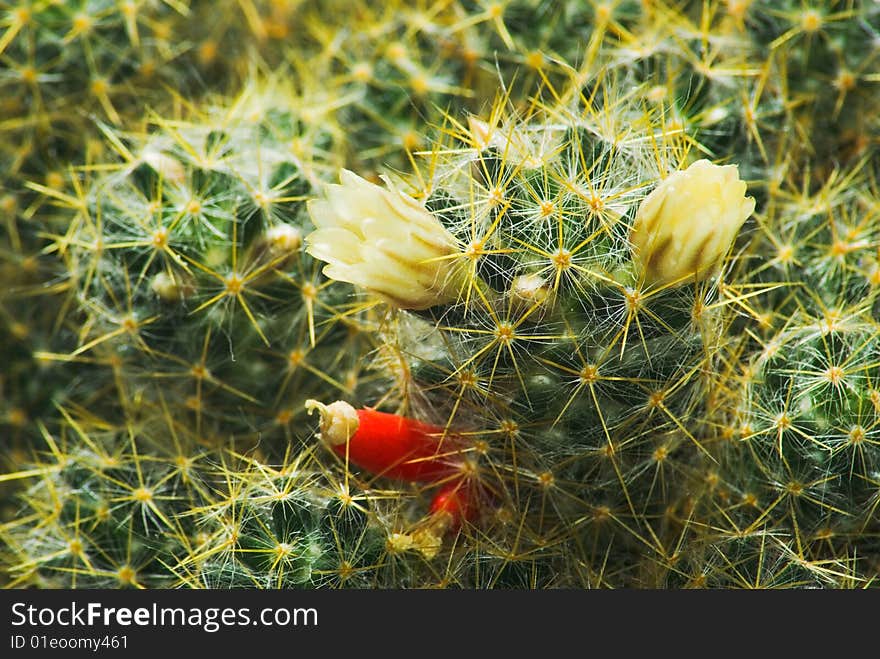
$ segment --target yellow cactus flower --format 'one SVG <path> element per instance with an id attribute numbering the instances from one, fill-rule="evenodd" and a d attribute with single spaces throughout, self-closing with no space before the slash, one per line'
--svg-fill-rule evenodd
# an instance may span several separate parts
<path id="1" fill-rule="evenodd" d="M 636 251 L 636 260 L 646 283 L 653 285 L 676 285 L 703 280 L 712 275 L 733 242 L 742 225 L 755 209 L 755 198 L 745 196 L 746 183 L 739 179 L 737 165 L 720 166 L 701 158 L 686 169 L 672 174 L 658 185 L 642 202 L 637 212 L 630 239 Z"/>
<path id="2" fill-rule="evenodd" d="M 455 302 L 468 283 L 463 261 L 454 256 L 460 252 L 456 239 L 424 206 L 411 197 L 395 189 L 387 178 L 382 177 L 389 189 L 371 183 L 350 171 L 342 170 L 339 184 L 327 185 L 325 199 L 310 200 L 308 209 L 316 229 L 306 237 L 307 252 L 327 264 L 322 272 L 329 278 L 354 284 L 375 293 L 397 307 L 405 309 L 424 309 L 435 305 Z"/>

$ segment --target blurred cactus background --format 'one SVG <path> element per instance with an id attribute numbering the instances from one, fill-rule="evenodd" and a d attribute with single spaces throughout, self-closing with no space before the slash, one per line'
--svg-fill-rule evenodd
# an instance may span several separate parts
<path id="1" fill-rule="evenodd" d="M 0 584 L 8 588 L 870 588 L 880 581 L 880 3 L 870 0 L 498 0 L 37 0 L 0 3 Z M 351 428 L 337 446 L 327 406 L 336 401 L 434 429 L 443 477 L 417 479 L 359 464 Z M 730 220 L 715 183 L 686 188 L 687 174 L 702 169 L 745 186 Z M 690 271 L 679 263 L 696 239 L 706 240 Z M 654 226 L 675 212 L 684 217 L 676 228 Z M 657 231 L 671 236 L 661 251 Z"/>

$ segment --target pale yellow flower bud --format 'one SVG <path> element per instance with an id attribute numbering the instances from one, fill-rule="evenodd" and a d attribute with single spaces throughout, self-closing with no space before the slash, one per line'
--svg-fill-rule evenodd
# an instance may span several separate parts
<path id="1" fill-rule="evenodd" d="M 186 176 L 186 172 L 182 163 L 175 158 L 161 151 L 151 149 L 147 149 L 142 153 L 141 160 L 148 165 L 166 181 L 174 184 L 181 185 L 185 182 Z"/>
<path id="2" fill-rule="evenodd" d="M 279 224 L 267 230 L 265 238 L 272 252 L 279 255 L 292 253 L 298 250 L 302 242 L 302 238 L 301 233 L 298 228 L 285 224 Z"/>
<path id="3" fill-rule="evenodd" d="M 637 212 L 630 239 L 636 251 L 636 261 L 646 282 L 651 285 L 682 284 L 705 279 L 713 273 L 730 247 L 742 225 L 755 209 L 755 198 L 745 196 L 747 184 L 739 178 L 737 165 L 718 166 L 705 159 L 700 159 L 683 171 L 675 172 L 659 184 L 642 202 Z"/>
<path id="4" fill-rule="evenodd" d="M 319 411 L 321 419 L 320 424 L 320 436 L 321 440 L 333 446 L 344 444 L 357 432 L 360 422 L 355 408 L 345 401 L 339 401 L 326 405 L 313 399 L 309 399 L 304 403 L 309 415 L 316 409 Z"/>
<path id="5" fill-rule="evenodd" d="M 529 304 L 541 304 L 545 302 L 549 296 L 551 291 L 547 281 L 541 275 L 534 273 L 517 276 L 511 284 L 511 293 L 517 299 Z"/>
<path id="6" fill-rule="evenodd" d="M 190 276 L 178 274 L 173 277 L 164 271 L 161 271 L 154 276 L 150 283 L 151 290 L 162 300 L 166 302 L 174 302 L 179 301 L 191 296 L 195 291 L 195 285 Z"/>
<path id="7" fill-rule="evenodd" d="M 339 184 L 328 185 L 325 199 L 309 201 L 308 210 L 317 229 L 306 238 L 307 252 L 314 257 L 327 263 L 323 271 L 327 277 L 361 286 L 400 308 L 421 309 L 456 301 L 467 285 L 465 263 L 454 255 L 460 252 L 455 238 L 424 206 L 411 197 L 393 188 L 388 178 L 384 178 L 389 190 L 373 184 L 347 170 L 342 170 Z"/>
<path id="8" fill-rule="evenodd" d="M 468 116 L 468 131 L 475 147 L 481 151 L 487 148 L 491 145 L 497 145 L 494 139 L 493 131 L 488 123 L 479 119 L 474 116 Z"/>
<path id="9" fill-rule="evenodd" d="M 552 290 L 551 284 L 536 272 L 515 277 L 511 284 L 510 291 L 510 309 L 518 313 L 530 313 L 536 309 L 540 311 L 544 310 L 551 298 Z M 534 319 L 538 320 L 541 314 L 534 314 Z"/>
<path id="10" fill-rule="evenodd" d="M 518 164 L 527 169 L 533 169 L 541 166 L 544 154 L 556 152 L 557 146 L 551 143 L 535 144 L 525 135 L 490 124 L 473 116 L 468 116 L 468 131 L 471 144 L 479 151 L 483 151 L 491 147 L 496 148 L 506 161 Z"/>

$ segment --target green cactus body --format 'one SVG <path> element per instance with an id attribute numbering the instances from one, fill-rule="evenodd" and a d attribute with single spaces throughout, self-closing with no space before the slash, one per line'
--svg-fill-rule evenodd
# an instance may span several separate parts
<path id="1" fill-rule="evenodd" d="M 703 369 L 719 347 L 718 295 L 711 277 L 646 282 L 647 271 L 630 239 L 637 209 L 659 180 L 682 166 L 686 140 L 667 136 L 636 106 L 605 96 L 598 85 L 593 98 L 574 108 L 560 108 L 545 116 L 490 125 L 473 119 L 458 145 L 438 146 L 419 192 L 426 209 L 456 242 L 448 257 L 436 261 L 437 275 L 458 283 L 455 296 L 446 285 L 441 302 L 421 311 L 399 311 L 385 342 L 406 368 L 396 370 L 397 398 L 409 412 L 472 439 L 465 467 L 484 487 L 486 523 L 501 529 L 497 518 L 513 512 L 542 555 L 572 553 L 569 543 L 585 543 L 584 536 L 594 535 L 597 543 L 636 542 L 642 527 L 653 526 L 682 495 L 679 470 L 706 449 L 692 432 L 692 417 L 700 412 L 704 393 Z M 324 248 L 325 212 L 322 206 L 318 231 L 308 239 L 313 252 L 334 263 L 331 247 Z M 563 527 L 590 527 L 557 542 L 552 539 Z M 358 197 L 352 194 L 342 217 L 357 215 Z M 615 102 L 613 117 L 602 111 Z M 608 522 L 588 521 L 604 515 Z"/>
<path id="2" fill-rule="evenodd" d="M 880 498 L 878 331 L 880 276 L 878 178 L 880 3 L 864 1 L 543 2 L 538 0 L 425 2 L 36 0 L 0 3 L 0 158 L 0 581 L 11 586 L 261 588 L 362 587 L 548 588 L 557 587 L 876 587 Z M 318 440 L 305 407 L 337 399 L 437 425 L 459 441 L 449 457 L 461 471 L 438 483 L 397 481 L 360 467 Z M 700 159 L 736 167 L 758 203 L 737 235 L 706 236 L 703 248 L 688 252 L 699 222 L 667 241 L 648 220 L 674 215 L 667 205 L 684 198 L 691 218 L 714 216 L 726 194 L 681 192 L 649 198 Z M 455 519 L 457 495 L 478 511 Z M 698 269 L 682 273 L 678 253 Z"/>
<path id="3" fill-rule="evenodd" d="M 715 410 L 727 414 L 741 446 L 726 448 L 718 455 L 726 463 L 723 473 L 734 491 L 754 502 L 733 517 L 743 529 L 758 524 L 802 558 L 818 562 L 873 555 L 876 550 L 868 529 L 876 527 L 878 445 L 874 436 L 878 413 L 876 296 L 875 270 L 877 238 L 872 227 L 877 195 L 863 183 L 871 175 L 860 166 L 840 172 L 815 191 L 804 185 L 796 196 L 787 187 L 773 190 L 761 231 L 754 236 L 753 253 L 774 256 L 752 262 L 735 278 L 752 280 L 770 312 L 756 315 L 745 325 L 744 340 L 750 350 L 735 374 L 728 402 Z M 858 583 L 870 563 L 860 559 L 840 569 Z"/>
<path id="4" fill-rule="evenodd" d="M 293 457 L 274 466 L 252 459 L 243 462 L 236 454 L 218 455 L 195 445 L 192 437 L 181 435 L 170 417 L 166 426 L 146 429 L 136 436 L 96 430 L 91 419 L 68 417 L 76 432 L 46 437 L 47 448 L 19 499 L 20 518 L 0 525 L 4 558 L 14 584 L 47 587 L 101 588 L 116 587 L 151 588 L 193 587 L 210 588 L 305 588 L 332 585 L 372 585 L 384 548 L 384 529 L 370 511 L 347 504 L 334 494 L 315 464 Z M 168 433 L 177 439 L 176 453 L 167 444 Z"/>
<path id="5" fill-rule="evenodd" d="M 226 433 L 251 433 L 277 427 L 277 414 L 288 428 L 287 409 L 302 410 L 298 397 L 310 398 L 325 389 L 351 390 L 344 371 L 356 367 L 358 346 L 357 301 L 338 286 L 328 285 L 301 246 L 307 220 L 302 205 L 326 164 L 312 157 L 328 147 L 333 137 L 304 126 L 281 88 L 252 89 L 230 110 L 212 109 L 195 121 L 161 124 L 149 135 L 125 137 L 105 128 L 108 141 L 124 162 L 89 174 L 83 208 L 75 209 L 65 234 L 54 237 L 81 309 L 78 345 L 71 348 L 66 359 L 124 361 L 122 381 L 154 401 L 158 392 L 197 420 L 197 428 L 214 414 Z M 324 373 L 332 363 L 343 375 Z M 290 103 L 269 102 L 273 95 Z M 265 420 L 255 425 L 254 413 Z"/>

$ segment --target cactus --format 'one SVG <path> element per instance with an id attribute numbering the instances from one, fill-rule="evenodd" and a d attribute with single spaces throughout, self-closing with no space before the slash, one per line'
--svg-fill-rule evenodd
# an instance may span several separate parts
<path id="1" fill-rule="evenodd" d="M 158 410 L 152 425 L 116 427 L 103 420 L 79 417 L 74 411 L 64 411 L 69 424 L 56 436 L 45 430 L 39 460 L 28 467 L 18 518 L 0 525 L 4 561 L 9 567 L 13 586 L 31 585 L 54 588 L 148 588 L 315 587 L 331 585 L 370 585 L 384 547 L 384 528 L 358 501 L 357 493 L 349 497 L 333 493 L 318 467 L 306 458 L 290 454 L 277 465 L 230 452 L 218 454 L 198 446 L 166 409 Z M 175 437 L 174 446 L 167 446 L 166 436 Z"/>
<path id="2" fill-rule="evenodd" d="M 118 394 L 155 400 L 160 391 L 207 436 L 220 431 L 215 422 L 224 422 L 224 433 L 243 436 L 291 426 L 289 399 L 305 398 L 327 389 L 350 391 L 346 376 L 326 373 L 330 363 L 342 371 L 356 367 L 358 338 L 357 307 L 343 287 L 328 286 L 301 247 L 305 216 L 302 203 L 329 162 L 321 161 L 333 138 L 331 123 L 318 131 L 300 121 L 297 109 L 304 101 L 278 85 L 247 89 L 231 107 L 207 109 L 190 121 L 161 121 L 150 131 L 128 135 L 104 128 L 117 163 L 86 168 L 79 198 L 72 199 L 50 189 L 40 188 L 57 200 L 66 222 L 51 220 L 66 231 L 54 235 L 54 250 L 62 259 L 79 308 L 65 322 L 78 324 L 77 345 L 43 356 L 62 362 L 77 361 L 82 371 L 109 367 L 117 375 L 109 381 L 101 374 L 84 382 L 82 394 L 98 407 L 110 381 Z"/>
<path id="3" fill-rule="evenodd" d="M 798 182 L 796 195 L 788 182 L 771 189 L 768 204 L 747 252 L 754 258 L 744 259 L 734 281 L 749 281 L 758 296 L 746 304 L 740 338 L 731 346 L 715 410 L 706 420 L 727 437 L 717 452 L 726 486 L 735 492 L 741 507 L 731 518 L 742 528 L 761 527 L 789 546 L 799 560 L 818 562 L 846 559 L 851 579 L 869 581 L 876 570 L 869 559 L 877 552 L 873 540 L 877 501 L 877 454 L 873 431 L 877 421 L 876 318 L 877 283 L 873 282 L 877 244 L 872 218 L 876 213 L 875 173 L 861 162 L 834 175 L 819 188 Z"/>
<path id="4" fill-rule="evenodd" d="M 0 115 L 0 385 L 2 578 L 13 586 L 550 588 L 555 587 L 862 587 L 877 584 L 877 414 L 878 173 L 875 166 L 880 48 L 878 3 L 739 0 L 688 2 L 288 2 L 255 0 L 214 3 L 79 1 L 0 3 Z"/>
<path id="5" fill-rule="evenodd" d="M 562 527 L 594 526 L 586 521 L 600 509 L 615 520 L 558 540 L 564 555 L 594 532 L 606 543 L 625 547 L 652 533 L 656 551 L 664 550 L 653 520 L 680 495 L 675 467 L 659 468 L 671 455 L 685 463 L 705 449 L 688 428 L 704 396 L 702 370 L 720 344 L 714 271 L 734 236 L 729 234 L 709 262 L 655 274 L 664 237 L 641 237 L 637 212 L 653 213 L 645 199 L 658 181 L 685 165 L 687 140 L 665 135 L 653 116 L 597 83 L 593 97 L 577 106 L 554 108 L 523 121 L 512 118 L 493 125 L 474 119 L 460 129 L 456 145 L 441 144 L 410 183 L 425 210 L 395 211 L 420 227 L 409 238 L 405 224 L 371 236 L 374 207 L 365 184 L 349 177 L 327 193 L 330 202 L 310 208 L 317 230 L 306 239 L 312 254 L 330 263 L 327 274 L 372 289 L 401 310 L 389 316 L 385 351 L 398 407 L 470 439 L 463 469 L 483 487 L 488 518 L 513 514 L 516 536 L 551 545 Z M 344 230 L 367 237 L 359 247 L 363 260 L 351 262 Z M 733 233 L 751 212 L 752 205 L 736 206 Z M 678 250 L 688 238 L 706 248 L 710 237 L 670 237 Z M 666 206 L 685 200 L 686 183 L 679 183 Z M 346 223 L 360 212 L 365 222 L 359 230 Z M 395 269 L 406 272 L 405 281 L 394 284 Z M 413 281 L 442 283 L 419 290 Z M 490 519 L 488 527 L 502 534 L 500 522 Z M 668 231 L 690 232 L 686 227 L 669 227 Z"/>

